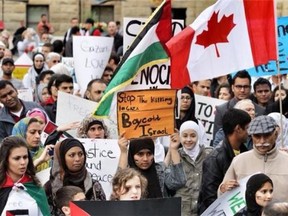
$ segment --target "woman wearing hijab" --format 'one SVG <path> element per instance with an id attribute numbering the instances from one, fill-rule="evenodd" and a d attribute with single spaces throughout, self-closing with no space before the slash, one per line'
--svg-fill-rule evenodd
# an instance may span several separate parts
<path id="1" fill-rule="evenodd" d="M 109 133 L 107 128 L 103 121 L 95 118 L 96 117 L 90 116 L 88 116 L 84 118 L 80 124 L 80 125 L 77 130 L 77 135 L 79 138 L 83 138 L 102 139 L 106 139 L 109 137 Z"/>
<path id="2" fill-rule="evenodd" d="M 25 88 L 32 88 L 34 91 L 39 83 L 38 82 L 38 76 L 42 71 L 47 70 L 48 70 L 47 66 L 45 64 L 45 58 L 43 54 L 41 53 L 35 53 L 32 59 L 33 63 L 32 67 L 30 67 L 28 71 L 23 78 L 23 84 Z"/>
<path id="3" fill-rule="evenodd" d="M 179 119 L 176 119 L 176 125 L 178 130 L 179 130 L 182 123 L 188 120 L 191 120 L 196 122 L 197 124 L 198 122 L 198 121 L 195 116 L 195 97 L 193 92 L 191 88 L 187 86 L 183 88 L 182 87 L 181 93 L 180 110 L 180 114 Z"/>
<path id="4" fill-rule="evenodd" d="M 164 163 L 155 163 L 154 157 L 155 149 L 154 143 L 152 139 L 148 138 L 135 139 L 128 141 L 125 137 L 123 133 L 118 142 L 120 149 L 119 169 L 123 169 L 128 166 L 137 170 L 146 178 L 148 182 L 147 189 L 147 198 L 159 198 L 168 196 L 165 187 L 176 189 L 180 188 L 184 186 L 186 182 L 186 176 L 185 176 L 182 164 L 180 162 L 179 157 L 172 157 L 173 164 L 168 171 L 166 168 Z M 177 154 L 177 150 L 173 151 L 173 152 Z M 128 143 L 129 145 L 129 151 L 128 148 Z"/>
<path id="5" fill-rule="evenodd" d="M 72 138 L 69 138 L 57 143 L 54 149 L 54 160 L 53 165 L 51 170 L 50 179 L 44 186 L 50 207 L 52 210 L 52 215 L 61 215 L 61 212 L 58 211 L 54 201 L 55 201 L 55 196 L 57 191 L 64 186 L 68 186 L 70 185 L 80 187 L 85 193 L 87 200 L 106 200 L 106 197 L 101 185 L 97 180 L 92 179 L 91 174 L 87 171 L 86 166 L 86 157 L 85 148 L 79 140 Z"/>
<path id="6" fill-rule="evenodd" d="M 32 159 L 26 143 L 24 139 L 15 136 L 11 136 L 3 139 L 0 151 L 0 201 L 0 208 L 1 216 L 12 215 L 30 215 L 45 216 L 49 215 L 49 208 L 44 190 L 41 186 L 39 181 L 36 177 Z"/>
<path id="7" fill-rule="evenodd" d="M 44 147 L 43 146 L 41 142 L 41 134 L 43 130 L 43 126 L 41 124 L 38 119 L 34 118 L 26 117 L 17 122 L 14 126 L 12 131 L 12 135 L 13 135 L 23 138 L 26 142 L 30 153 L 32 157 L 36 172 L 38 172 L 45 169 L 50 167 L 50 163 L 51 155 L 49 155 L 49 151 L 53 149 L 53 145 L 48 145 Z"/>
<path id="8" fill-rule="evenodd" d="M 246 184 L 246 193 L 245 191 L 246 206 L 245 210 L 241 213 L 236 214 L 238 215 L 249 216 L 261 216 L 262 214 L 263 208 L 268 205 L 268 203 L 272 200 L 273 196 L 273 183 L 271 179 L 266 175 L 262 173 L 259 173 L 254 175 L 250 177 Z"/>
<path id="9" fill-rule="evenodd" d="M 198 124 L 191 120 L 185 122 L 181 125 L 179 133 L 180 139 L 175 139 L 179 135 L 176 133 L 171 136 L 171 143 L 174 142 L 177 147 L 182 143 L 182 148 L 179 149 L 180 159 L 184 169 L 187 180 L 185 185 L 179 189 L 175 191 L 174 197 L 182 197 L 182 204 L 181 215 L 186 216 L 186 215 L 193 216 L 197 216 L 197 204 L 199 193 L 199 189 L 201 185 L 202 175 L 202 165 L 204 160 L 213 149 L 210 147 L 204 147 L 202 143 L 201 136 L 199 138 L 199 134 L 202 134 L 198 125 Z"/>

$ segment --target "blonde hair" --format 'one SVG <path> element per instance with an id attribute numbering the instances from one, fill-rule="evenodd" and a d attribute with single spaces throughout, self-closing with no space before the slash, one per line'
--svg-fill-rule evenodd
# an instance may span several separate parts
<path id="1" fill-rule="evenodd" d="M 148 184 L 147 180 L 141 173 L 136 170 L 132 168 L 127 168 L 123 169 L 119 169 L 114 176 L 112 182 L 112 191 L 111 195 L 110 200 L 119 200 L 120 196 L 119 192 L 121 189 L 123 187 L 125 191 L 124 194 L 127 193 L 128 189 L 126 186 L 127 181 L 131 179 L 135 176 L 138 176 L 140 180 L 141 188 L 141 198 L 145 197 L 146 195 L 146 189 Z"/>

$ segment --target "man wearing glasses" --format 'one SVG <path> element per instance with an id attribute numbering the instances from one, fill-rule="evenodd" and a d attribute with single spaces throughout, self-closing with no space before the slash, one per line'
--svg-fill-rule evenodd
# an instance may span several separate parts
<path id="1" fill-rule="evenodd" d="M 214 124 L 213 135 L 214 137 L 217 132 L 222 126 L 222 119 L 224 115 L 227 110 L 234 107 L 237 102 L 243 99 L 249 99 L 251 92 L 251 78 L 248 72 L 246 71 L 240 71 L 235 74 L 235 75 L 232 80 L 232 90 L 234 94 L 234 98 L 223 104 L 216 107 L 215 119 Z M 255 106 L 255 112 L 256 116 L 263 115 L 265 111 L 265 109 L 257 104 L 253 102 Z"/>
<path id="2" fill-rule="evenodd" d="M 61 62 L 61 58 L 60 54 L 59 54 L 55 52 L 51 52 L 49 53 L 48 54 L 46 59 L 46 63 L 49 69 L 53 66 Z"/>
<path id="3" fill-rule="evenodd" d="M 253 149 L 247 152 L 241 154 L 234 158 L 232 162 L 225 175 L 224 179 L 219 187 L 218 192 L 223 193 L 234 188 L 238 186 L 238 181 L 243 178 L 247 176 L 251 175 L 257 172 L 261 172 L 269 176 L 272 180 L 274 185 L 273 199 L 279 200 L 287 202 L 288 200 L 288 181 L 287 183 L 288 173 L 287 167 L 288 161 L 288 155 L 285 151 L 280 151 L 276 146 L 276 140 L 278 136 L 279 127 L 273 118 L 269 116 L 260 116 L 252 120 L 250 124 L 248 129 L 248 133 L 252 136 L 253 144 Z"/>

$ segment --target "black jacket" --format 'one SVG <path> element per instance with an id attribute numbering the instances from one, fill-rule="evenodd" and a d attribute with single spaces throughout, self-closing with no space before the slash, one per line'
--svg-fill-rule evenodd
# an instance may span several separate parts
<path id="1" fill-rule="evenodd" d="M 219 186 L 223 180 L 224 176 L 230 165 L 235 155 L 233 150 L 226 137 L 208 156 L 203 163 L 202 172 L 203 172 L 202 176 L 202 180 L 199 197 L 198 202 L 198 211 L 199 215 L 203 213 L 217 198 L 217 191 Z M 247 151 L 247 149 L 243 143 L 240 147 L 240 153 Z"/>

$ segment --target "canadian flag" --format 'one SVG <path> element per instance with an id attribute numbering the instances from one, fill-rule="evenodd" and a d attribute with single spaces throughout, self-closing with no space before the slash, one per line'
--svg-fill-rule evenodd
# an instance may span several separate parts
<path id="1" fill-rule="evenodd" d="M 218 0 L 215 4 L 203 11 L 193 23 L 175 36 L 166 43 L 170 53 L 171 67 L 171 88 L 181 88 L 191 82 L 200 80 L 209 79 L 252 67 L 258 65 L 267 63 L 270 60 L 277 60 L 276 20 L 275 13 L 276 9 L 274 0 Z"/>

